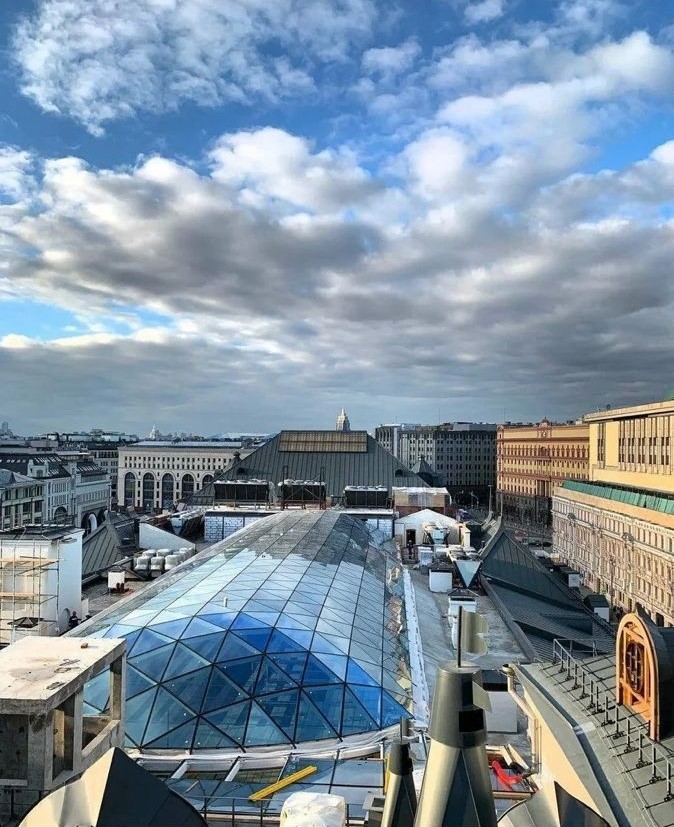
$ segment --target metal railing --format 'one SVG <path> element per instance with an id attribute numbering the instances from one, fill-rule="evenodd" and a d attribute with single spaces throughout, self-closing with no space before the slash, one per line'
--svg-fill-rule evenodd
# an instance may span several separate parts
<path id="1" fill-rule="evenodd" d="M 583 651 L 584 658 L 575 657 L 572 647 L 573 642 L 556 639 L 553 643 L 553 665 L 557 666 L 563 683 L 571 683 L 571 691 L 580 691 L 576 698 L 598 722 L 596 729 L 600 734 L 605 745 L 623 768 L 623 773 L 641 802 L 645 816 L 651 825 L 661 825 L 662 821 L 656 821 L 650 811 L 656 804 L 648 803 L 641 790 L 657 784 L 662 784 L 663 796 L 657 805 L 674 801 L 674 755 L 648 736 L 646 723 L 635 713 L 617 702 L 615 694 L 587 665 L 588 651 Z M 643 783 L 638 783 L 633 772 L 647 767 L 651 769 L 650 777 Z M 626 760 L 637 752 L 635 763 Z M 674 808 L 673 804 L 671 825 L 674 825 Z"/>
<path id="2" fill-rule="evenodd" d="M 280 806 L 274 804 L 273 799 L 265 799 L 258 802 L 252 802 L 246 798 L 235 798 L 224 796 L 209 797 L 202 802 L 197 802 L 187 795 L 182 796 L 197 809 L 208 824 L 216 825 L 225 824 L 231 827 L 273 827 L 280 824 L 281 812 Z M 346 802 L 346 827 L 362 827 L 365 819 L 362 815 L 354 816 L 351 806 Z"/>

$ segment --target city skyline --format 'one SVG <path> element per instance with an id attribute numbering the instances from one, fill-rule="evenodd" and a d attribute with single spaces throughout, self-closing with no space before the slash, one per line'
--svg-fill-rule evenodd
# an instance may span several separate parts
<path id="1" fill-rule="evenodd" d="M 127 8 L 104 0 L 7 0 L 0 9 L 0 71 L 4 82 L 0 131 L 0 418 L 26 434 L 102 421 L 141 435 L 156 420 L 175 432 L 270 431 L 277 428 L 330 427 L 343 404 L 355 428 L 371 429 L 380 422 L 568 420 L 604 407 L 657 401 L 671 395 L 673 303 L 671 277 L 674 175 L 674 40 L 666 6 L 603 0 L 565 0 L 548 4 L 509 0 L 433 0 L 425 5 L 377 0 L 253 0 L 242 6 L 181 0 L 141 0 Z"/>

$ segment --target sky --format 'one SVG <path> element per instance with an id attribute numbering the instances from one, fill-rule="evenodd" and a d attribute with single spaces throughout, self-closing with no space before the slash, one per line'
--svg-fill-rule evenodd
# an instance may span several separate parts
<path id="1" fill-rule="evenodd" d="M 674 392 L 674 0 L 213 0 L 4 0 L 0 5 L 0 416 L 18 433 L 98 427 L 126 431 L 267 432 L 285 428 L 332 428 L 343 405 L 354 428 L 370 429 L 380 422 L 566 420 L 603 407 L 662 400 Z"/>

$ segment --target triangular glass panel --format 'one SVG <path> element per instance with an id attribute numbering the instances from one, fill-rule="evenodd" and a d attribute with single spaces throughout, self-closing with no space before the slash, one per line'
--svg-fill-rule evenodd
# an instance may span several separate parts
<path id="1" fill-rule="evenodd" d="M 218 653 L 216 660 L 217 663 L 227 662 L 252 655 L 258 655 L 259 653 L 254 647 L 244 641 L 236 635 L 232 633 L 228 633 Z"/>
<path id="2" fill-rule="evenodd" d="M 379 687 L 379 685 L 363 668 L 350 658 L 348 667 L 346 680 L 349 685 L 355 683 Z"/>
<path id="3" fill-rule="evenodd" d="M 146 742 L 143 747 L 150 748 L 155 748 L 178 749 L 191 750 L 197 722 L 196 716 L 194 719 L 163 735 L 151 742 Z"/>
<path id="4" fill-rule="evenodd" d="M 150 651 L 138 656 L 133 656 L 129 662 L 137 669 L 152 679 L 157 682 L 161 680 L 164 671 L 170 659 L 176 644 L 168 645 L 152 651 Z"/>
<path id="5" fill-rule="evenodd" d="M 237 617 L 237 613 L 233 611 L 226 611 L 221 608 L 220 611 L 216 611 L 200 614 L 200 618 L 223 629 L 228 629 Z"/>
<path id="6" fill-rule="evenodd" d="M 83 699 L 90 705 L 101 712 L 107 708 L 109 701 L 110 679 L 110 674 L 109 670 L 105 670 L 86 683 L 84 687 Z"/>
<path id="7" fill-rule="evenodd" d="M 219 665 L 226 675 L 247 693 L 251 694 L 256 681 L 262 657 L 258 656 L 235 661 L 224 662 Z"/>
<path id="8" fill-rule="evenodd" d="M 169 730 L 188 722 L 194 716 L 193 712 L 162 687 L 158 687 L 157 694 L 149 719 L 144 738 L 143 745 L 158 738 Z"/>
<path id="9" fill-rule="evenodd" d="M 276 623 L 280 616 L 279 612 L 256 610 L 248 610 L 247 612 L 248 616 L 265 624 L 270 627 L 273 627 Z"/>
<path id="10" fill-rule="evenodd" d="M 313 636 L 313 632 L 289 628 L 288 629 L 284 629 L 283 634 L 300 644 L 303 648 L 309 650 Z"/>
<path id="11" fill-rule="evenodd" d="M 157 623 L 156 621 L 163 616 L 161 614 L 152 624 L 149 628 L 158 633 L 164 634 L 174 639 L 178 639 L 190 622 L 190 618 L 178 618 Z"/>
<path id="12" fill-rule="evenodd" d="M 200 712 L 204 696 L 211 674 L 211 668 L 207 667 L 199 670 L 190 674 L 165 682 L 164 686 L 169 691 L 183 703 L 196 713 Z"/>
<path id="13" fill-rule="evenodd" d="M 341 721 L 343 701 L 344 687 L 340 685 L 330 685 L 332 686 L 312 687 L 307 687 L 305 691 L 315 705 L 338 732 L 341 727 Z"/>
<path id="14" fill-rule="evenodd" d="M 275 693 L 271 695 L 264 696 L 257 698 L 257 702 L 267 714 L 286 734 L 292 741 L 295 726 L 299 696 L 299 689 L 290 691 Z"/>
<path id="15" fill-rule="evenodd" d="M 280 669 L 266 656 L 262 662 L 254 692 L 250 694 L 258 695 L 281 691 L 294 688 L 296 685 L 286 673 Z"/>
<path id="16" fill-rule="evenodd" d="M 162 646 L 173 643 L 175 639 L 157 633 L 148 628 L 142 630 L 134 645 L 127 648 L 127 658 L 143 654 L 148 651 L 152 651 Z"/>
<path id="17" fill-rule="evenodd" d="M 204 716 L 208 722 L 212 724 L 225 733 L 239 745 L 243 745 L 243 737 L 246 726 L 248 714 L 251 704 L 250 700 L 245 702 L 230 705 L 215 711 Z"/>
<path id="18" fill-rule="evenodd" d="M 329 725 L 327 721 L 320 713 L 308 697 L 303 693 L 301 693 L 294 743 L 299 743 L 336 737 L 338 732 Z"/>
<path id="19" fill-rule="evenodd" d="M 152 680 L 136 670 L 131 664 L 127 664 L 126 673 L 126 698 L 129 699 L 151 687 L 156 685 Z M 86 686 L 85 688 L 85 697 L 86 695 Z"/>
<path id="20" fill-rule="evenodd" d="M 299 629 L 308 631 L 314 628 L 316 622 L 316 618 L 310 616 L 293 613 L 288 613 L 286 612 L 281 615 L 275 625 L 278 629 Z"/>
<path id="21" fill-rule="evenodd" d="M 210 682 L 205 696 L 202 703 L 201 711 L 205 713 L 244 700 L 247 696 L 240 687 L 235 684 L 221 672 L 217 667 L 212 670 Z"/>
<path id="22" fill-rule="evenodd" d="M 234 622 L 231 627 L 233 631 L 240 629 L 262 628 L 265 629 L 269 627 L 269 625 L 247 613 L 241 612 Z"/>
<path id="23" fill-rule="evenodd" d="M 309 655 L 305 672 L 302 682 L 303 685 L 314 685 L 334 683 L 340 682 L 340 678 L 313 655 Z"/>
<path id="24" fill-rule="evenodd" d="M 334 621 L 326 621 L 320 618 L 315 628 L 317 632 L 343 636 L 349 639 L 351 632 L 351 626 L 347 624 Z"/>
<path id="25" fill-rule="evenodd" d="M 322 652 L 332 654 L 341 655 L 344 653 L 324 636 L 320 634 L 315 633 L 311 645 L 311 651 L 315 653 L 318 652 Z"/>
<path id="26" fill-rule="evenodd" d="M 348 658 L 342 654 L 336 655 L 320 652 L 315 652 L 314 656 L 329 668 L 340 680 L 344 681 L 346 678 L 346 674 L 348 662 Z"/>
<path id="27" fill-rule="evenodd" d="M 308 648 L 287 635 L 288 630 L 281 631 L 274 630 L 267 646 L 267 652 L 306 652 Z M 310 637 L 312 633 L 308 633 Z"/>
<path id="28" fill-rule="evenodd" d="M 250 645 L 259 652 L 263 652 L 265 650 L 273 631 L 270 627 L 267 629 L 244 629 L 236 630 L 236 635 Z M 235 633 L 233 629 L 231 633 Z"/>
<path id="29" fill-rule="evenodd" d="M 225 633 L 224 630 L 218 630 L 218 632 L 208 635 L 191 638 L 181 639 L 180 643 L 199 654 L 209 662 L 213 662 L 222 644 Z"/>
<path id="30" fill-rule="evenodd" d="M 348 654 L 350 646 L 350 641 L 348 637 L 326 634 L 328 633 L 321 633 L 324 638 L 338 649 L 342 654 Z"/>
<path id="31" fill-rule="evenodd" d="M 163 675 L 164 682 L 168 679 L 194 671 L 210 664 L 210 662 L 200 656 L 189 648 L 183 645 L 179 641 L 176 645 L 172 656 Z"/>
<path id="32" fill-rule="evenodd" d="M 402 706 L 390 697 L 387 692 L 383 692 L 382 697 L 382 720 L 381 724 L 382 728 L 394 725 L 399 722 L 401 717 L 410 718 L 410 713 Z"/>
<path id="33" fill-rule="evenodd" d="M 297 684 L 301 684 L 307 660 L 308 654 L 299 652 L 270 654 L 268 651 L 267 657 L 271 660 L 293 679 Z"/>
<path id="34" fill-rule="evenodd" d="M 356 696 L 370 716 L 380 725 L 381 717 L 381 704 L 382 690 L 376 687 L 351 684 L 349 686 L 352 693 Z"/>
<path id="35" fill-rule="evenodd" d="M 189 638 L 210 634 L 217 632 L 222 632 L 222 628 L 199 617 L 194 617 L 190 622 L 181 636 L 182 640 Z"/>
<path id="36" fill-rule="evenodd" d="M 229 748 L 238 744 L 204 720 L 200 720 L 196 732 L 194 739 L 194 749 L 216 749 Z"/>
<path id="37" fill-rule="evenodd" d="M 152 706 L 157 691 L 157 687 L 142 693 L 127 701 L 125 705 L 125 730 L 126 734 L 135 744 L 140 746 L 143 741 L 143 736 Z"/>
<path id="38" fill-rule="evenodd" d="M 379 729 L 379 723 L 374 720 L 350 691 L 346 686 L 345 691 L 342 725 L 342 736 L 365 732 L 375 731 Z"/>
<path id="39" fill-rule="evenodd" d="M 246 732 L 245 741 L 245 746 L 257 746 L 287 743 L 291 740 L 271 719 L 259 706 L 257 703 L 253 702 L 251 708 L 248 725 Z"/>

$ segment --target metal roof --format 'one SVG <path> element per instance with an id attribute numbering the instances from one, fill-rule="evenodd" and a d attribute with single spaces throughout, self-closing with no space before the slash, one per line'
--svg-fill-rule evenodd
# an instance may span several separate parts
<path id="1" fill-rule="evenodd" d="M 134 534 L 134 519 L 109 513 L 107 519 L 94 531 L 83 539 L 82 554 L 82 579 L 87 580 L 111 567 L 121 560 L 131 556 L 136 549 Z"/>
<path id="2" fill-rule="evenodd" d="M 365 432 L 333 432 L 329 431 L 295 432 L 283 431 L 245 458 L 241 459 L 219 475 L 218 480 L 232 480 L 253 478 L 266 480 L 274 484 L 284 479 L 324 480 L 327 495 L 334 498 L 341 497 L 346 486 L 384 486 L 390 491 L 394 485 L 411 486 L 428 490 L 426 483 Z M 192 505 L 211 505 L 214 501 L 214 485 L 210 483 L 194 494 L 190 501 Z M 354 438 L 344 450 L 337 449 L 344 437 Z M 306 450 L 309 446 L 330 445 L 326 450 Z M 295 434 L 310 435 L 296 440 L 288 437 Z M 364 446 L 365 450 L 355 450 L 355 446 Z M 295 450 L 288 449 L 291 444 L 299 447 Z M 333 434 L 340 439 L 332 439 Z"/>

